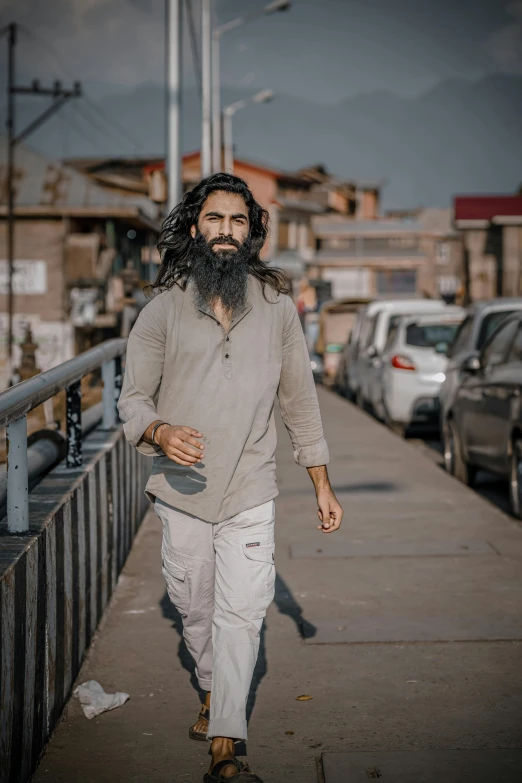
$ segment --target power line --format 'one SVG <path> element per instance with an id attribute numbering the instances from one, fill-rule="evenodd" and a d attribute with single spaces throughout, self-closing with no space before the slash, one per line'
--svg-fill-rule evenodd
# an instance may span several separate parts
<path id="1" fill-rule="evenodd" d="M 142 144 L 128 134 L 127 130 L 115 120 L 108 115 L 91 99 L 87 95 L 83 94 L 83 98 L 85 102 L 90 108 L 94 112 L 109 126 L 128 141 L 136 151 L 142 149 Z M 40 45 L 54 61 L 62 75 L 69 79 L 74 80 L 70 70 L 65 64 L 48 41 L 40 35 L 28 29 L 24 24 L 19 27 L 28 37 Z"/>
<path id="2" fill-rule="evenodd" d="M 201 62 L 199 54 L 198 42 L 197 38 L 195 22 L 194 21 L 193 8 L 191 0 L 185 0 L 190 40 L 194 71 L 200 100 L 202 96 L 202 83 Z"/>

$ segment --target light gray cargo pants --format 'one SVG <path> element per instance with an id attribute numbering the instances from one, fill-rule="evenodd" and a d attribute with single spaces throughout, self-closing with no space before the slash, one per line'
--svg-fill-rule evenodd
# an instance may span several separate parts
<path id="1" fill-rule="evenodd" d="M 247 740 L 246 704 L 259 648 L 261 626 L 268 607 L 274 596 L 275 578 L 274 555 L 274 500 L 240 513 L 220 523 L 212 524 L 182 512 L 157 499 L 154 508 L 163 525 L 162 559 L 169 597 L 182 616 L 185 643 L 195 661 L 198 683 L 203 690 L 212 692 L 208 738 L 220 736 Z"/>

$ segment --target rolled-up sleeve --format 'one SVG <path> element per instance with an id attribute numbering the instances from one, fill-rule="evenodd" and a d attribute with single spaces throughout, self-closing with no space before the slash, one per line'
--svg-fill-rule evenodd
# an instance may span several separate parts
<path id="1" fill-rule="evenodd" d="M 142 310 L 129 336 L 127 348 L 124 380 L 118 404 L 119 413 L 124 425 L 124 432 L 128 441 L 146 456 L 154 456 L 162 453 L 161 449 L 144 441 L 142 437 L 146 429 L 159 418 L 156 409 L 157 397 L 163 373 L 166 332 L 166 322 L 163 304 L 156 298 Z"/>
<path id="2" fill-rule="evenodd" d="M 324 436 L 316 389 L 305 339 L 296 308 L 291 299 L 287 298 L 285 304 L 285 319 L 283 331 L 283 350 L 281 374 L 278 395 L 282 418 L 290 436 L 293 448 L 295 461 L 302 467 L 312 467 L 324 465 L 329 463 L 328 447 Z"/>

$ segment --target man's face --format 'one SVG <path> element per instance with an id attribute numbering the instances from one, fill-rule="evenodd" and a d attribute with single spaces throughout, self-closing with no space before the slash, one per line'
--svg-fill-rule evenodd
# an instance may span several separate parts
<path id="1" fill-rule="evenodd" d="M 203 205 L 198 220 L 198 224 L 191 227 L 192 238 L 196 237 L 198 230 L 215 253 L 223 252 L 228 253 L 235 253 L 248 237 L 250 228 L 247 205 L 241 196 L 223 191 L 215 191 L 207 199 Z"/>

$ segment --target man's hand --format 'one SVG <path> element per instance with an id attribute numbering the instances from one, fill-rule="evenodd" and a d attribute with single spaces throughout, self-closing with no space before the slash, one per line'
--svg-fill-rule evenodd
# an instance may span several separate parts
<path id="1" fill-rule="evenodd" d="M 197 439 L 204 436 L 199 431 L 187 426 L 181 425 L 169 425 L 165 423 L 160 425 L 155 432 L 155 442 L 163 451 L 167 457 L 178 464 L 186 466 L 191 466 L 201 463 L 203 459 L 205 446 Z M 155 423 L 155 421 L 147 430 L 144 434 L 144 438 L 150 443 L 152 443 L 152 429 Z"/>
<path id="2" fill-rule="evenodd" d="M 318 514 L 321 524 L 317 528 L 325 533 L 330 533 L 339 529 L 343 516 L 343 510 L 336 498 L 329 481 L 327 469 L 325 465 L 321 466 L 308 468 L 309 474 L 314 484 L 316 492 L 318 507 Z"/>
<path id="3" fill-rule="evenodd" d="M 317 528 L 325 533 L 330 533 L 339 529 L 343 515 L 343 511 L 331 488 L 317 491 L 318 513 L 321 524 Z"/>

